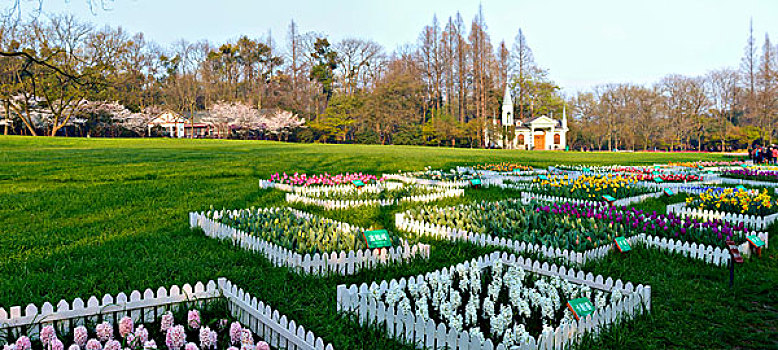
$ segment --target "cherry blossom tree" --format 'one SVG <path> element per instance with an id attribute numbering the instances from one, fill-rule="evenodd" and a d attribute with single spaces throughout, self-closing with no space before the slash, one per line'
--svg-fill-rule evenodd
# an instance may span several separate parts
<path id="1" fill-rule="evenodd" d="M 209 109 L 209 115 L 203 120 L 213 124 L 217 129 L 217 133 L 219 138 L 229 136 L 231 129 L 237 129 L 247 131 L 259 129 L 261 125 L 257 109 L 252 106 L 239 102 L 226 102 L 222 101 L 212 105 Z"/>
<path id="2" fill-rule="evenodd" d="M 304 118 L 299 118 L 298 115 L 291 112 L 279 109 L 270 114 L 262 116 L 260 121 L 264 130 L 269 133 L 276 136 L 279 141 L 283 140 L 285 141 L 290 133 L 295 129 L 304 126 L 305 120 Z"/>

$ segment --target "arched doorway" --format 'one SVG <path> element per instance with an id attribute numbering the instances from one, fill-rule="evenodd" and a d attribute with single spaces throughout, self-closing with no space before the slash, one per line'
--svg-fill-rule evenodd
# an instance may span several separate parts
<path id="1" fill-rule="evenodd" d="M 541 130 L 540 134 L 535 134 L 534 137 L 534 149 L 537 150 L 544 150 L 545 148 L 545 132 Z"/>

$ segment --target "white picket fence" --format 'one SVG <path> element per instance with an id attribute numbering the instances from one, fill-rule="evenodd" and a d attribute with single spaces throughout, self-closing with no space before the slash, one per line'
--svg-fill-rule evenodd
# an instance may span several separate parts
<path id="1" fill-rule="evenodd" d="M 605 203 L 601 201 L 593 201 L 551 196 L 532 193 L 522 192 L 521 197 L 523 201 L 535 200 L 553 202 L 568 202 L 578 204 L 592 204 L 599 205 Z M 654 193 L 649 193 L 641 195 L 619 199 L 613 202 L 613 206 L 626 206 L 644 201 L 649 198 L 656 198 L 662 196 L 663 192 L 658 192 Z"/>
<path id="2" fill-rule="evenodd" d="M 396 199 L 354 200 L 329 200 L 316 198 L 303 195 L 299 195 L 295 193 L 287 193 L 285 198 L 288 203 L 300 203 L 308 205 L 313 205 L 322 207 L 327 210 L 338 210 L 366 206 L 389 206 L 404 202 L 409 202 L 424 203 L 442 199 L 460 197 L 464 195 L 464 189 L 452 188 L 445 189 L 441 188 L 441 190 L 437 192 L 422 195 L 403 197 Z"/>
<path id="3" fill-rule="evenodd" d="M 398 213 L 395 217 L 395 225 L 399 229 L 419 235 L 454 241 L 459 240 L 467 241 L 482 246 L 493 246 L 506 248 L 518 253 L 531 252 L 550 259 L 559 259 L 574 264 L 581 265 L 587 262 L 602 259 L 614 249 L 613 243 L 581 252 L 502 238 L 484 234 L 480 234 L 449 227 L 411 219 L 404 213 Z M 630 245 L 636 245 L 642 243 L 649 247 L 654 247 L 710 263 L 719 266 L 725 265 L 731 260 L 728 250 L 714 246 L 651 236 L 643 233 L 626 238 Z M 752 249 L 746 240 L 739 247 L 741 254 L 746 257 L 752 253 Z M 769 234 L 765 232 L 751 232 L 751 234 L 759 236 L 765 243 L 765 248 L 768 248 Z"/>
<path id="4" fill-rule="evenodd" d="M 436 186 L 447 188 L 466 188 L 471 186 L 471 182 L 468 180 L 451 181 L 447 180 L 440 180 L 424 179 L 398 174 L 383 174 L 382 177 L 386 180 L 393 180 L 400 181 L 404 183 L 417 184 L 421 185 Z"/>
<path id="5" fill-rule="evenodd" d="M 766 229 L 778 220 L 778 213 L 766 216 L 756 216 L 708 210 L 702 210 L 695 208 L 691 208 L 687 207 L 686 203 L 667 205 L 667 213 L 675 213 L 682 217 L 688 217 L 699 218 L 707 221 L 717 219 L 730 223 L 737 224 L 742 223 L 748 228 L 760 231 Z"/>
<path id="6" fill-rule="evenodd" d="M 720 176 L 714 179 L 720 183 L 733 184 L 747 185 L 765 187 L 774 187 L 778 188 L 778 182 L 771 182 L 761 181 L 749 180 L 741 179 L 729 178 L 722 176 Z"/>
<path id="7" fill-rule="evenodd" d="M 128 294 L 120 293 L 114 296 L 106 294 L 102 297 L 92 296 L 85 301 L 77 297 L 69 303 L 63 299 L 55 305 L 47 302 L 40 306 L 30 304 L 25 307 L 13 306 L 6 310 L 0 307 L 0 336 L 20 336 L 24 330 L 28 336 L 37 337 L 42 327 L 46 325 L 53 325 L 61 332 L 68 332 L 76 327 L 100 321 L 116 324 L 124 316 L 130 316 L 136 324 L 148 324 L 157 321 L 166 310 L 182 307 L 190 307 L 192 303 L 200 304 L 217 299 L 226 299 L 229 312 L 244 326 L 275 348 L 307 350 L 333 350 L 332 344 L 326 344 L 323 340 L 270 307 L 223 278 L 219 278 L 216 282 L 210 281 L 205 284 L 198 282 L 193 286 L 186 284 L 181 287 L 174 285 L 167 289 L 162 286 L 156 290 L 147 289 L 142 293 L 136 290 Z"/>
<path id="8" fill-rule="evenodd" d="M 564 325 L 543 333 L 526 343 L 510 349 L 528 350 L 533 349 L 568 349 L 584 334 L 589 333 L 596 335 L 606 326 L 611 325 L 618 321 L 630 319 L 643 312 L 651 312 L 651 286 L 635 285 L 629 282 L 625 284 L 620 280 L 613 281 L 611 277 L 596 276 L 572 269 L 568 270 L 563 266 L 550 265 L 504 253 L 496 252 L 479 258 L 476 263 L 482 268 L 489 266 L 496 260 L 502 260 L 505 264 L 520 267 L 531 272 L 547 276 L 557 276 L 573 283 L 586 285 L 592 288 L 611 292 L 618 290 L 625 295 L 623 299 L 575 322 L 571 325 Z M 375 301 L 369 294 L 369 288 L 367 284 L 347 286 L 342 284 L 337 287 L 337 308 L 339 312 L 352 314 L 362 325 L 370 323 L 385 327 L 389 335 L 415 344 L 417 348 L 437 349 L 484 350 L 508 350 L 503 344 L 495 345 L 490 339 L 482 343 L 477 339 L 472 339 L 466 331 L 458 332 L 441 323 L 436 324 L 433 320 L 424 321 L 411 314 Z M 398 283 L 401 288 L 426 277 L 422 275 L 408 279 L 402 278 Z M 382 281 L 379 287 L 383 292 L 391 282 Z"/>
<path id="9" fill-rule="evenodd" d="M 406 262 L 417 257 L 428 259 L 430 255 L 430 246 L 419 243 L 410 246 L 405 240 L 400 246 L 390 248 L 357 250 L 334 252 L 327 254 L 301 254 L 264 240 L 216 221 L 210 219 L 203 213 L 191 212 L 189 216 L 191 228 L 200 227 L 208 237 L 219 239 L 229 239 L 235 245 L 260 254 L 264 256 L 275 266 L 288 268 L 306 274 L 323 275 L 327 274 L 350 275 L 357 273 L 360 269 L 371 269 L 381 265 Z"/>

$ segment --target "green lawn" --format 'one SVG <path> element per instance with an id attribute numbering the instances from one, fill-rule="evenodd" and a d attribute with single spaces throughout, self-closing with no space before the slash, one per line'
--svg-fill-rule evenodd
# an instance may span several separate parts
<path id="1" fill-rule="evenodd" d="M 0 292 L 0 307 L 122 292 L 227 277 L 341 349 L 411 349 L 385 337 L 383 331 L 362 328 L 335 314 L 335 286 L 408 276 L 448 266 L 488 253 L 490 249 L 438 241 L 427 241 L 434 246 L 430 261 L 418 261 L 404 267 L 389 266 L 347 277 L 302 277 L 270 265 L 264 258 L 218 242 L 188 228 L 187 212 L 215 207 L 237 208 L 283 204 L 282 192 L 258 189 L 257 180 L 277 171 L 313 173 L 355 171 L 381 173 L 491 161 L 513 161 L 538 166 L 558 164 L 651 164 L 657 162 L 719 159 L 723 157 L 697 154 L 637 154 L 534 152 L 356 145 L 308 145 L 267 142 L 202 140 L 128 140 L 0 137 Z M 617 330 L 604 333 L 599 339 L 585 343 L 586 348 L 778 348 L 778 257 L 773 251 L 738 268 L 735 288 L 727 288 L 728 270 L 656 251 L 638 249 L 627 257 L 614 256 L 586 266 L 586 270 L 653 286 L 653 312 Z M 359 225 L 392 228 L 393 213 L 408 207 L 368 208 L 328 212 L 301 207 L 317 213 Z M 508 191 L 468 190 L 466 197 L 440 202 L 448 205 L 476 199 L 497 199 L 518 195 Z M 652 201 L 644 206 L 662 211 L 666 202 Z"/>

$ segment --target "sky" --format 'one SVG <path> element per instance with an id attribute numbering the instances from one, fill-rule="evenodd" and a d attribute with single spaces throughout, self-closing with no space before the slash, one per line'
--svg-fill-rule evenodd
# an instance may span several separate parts
<path id="1" fill-rule="evenodd" d="M 713 69 L 738 66 L 748 37 L 749 21 L 753 19 L 754 35 L 760 51 L 766 33 L 774 37 L 773 42 L 778 44 L 778 0 L 712 0 L 638 1 L 616 0 L 499 0 L 468 1 L 460 0 L 314 0 L 116 0 L 108 3 L 109 9 L 90 11 L 86 0 L 43 0 L 43 11 L 51 13 L 69 13 L 96 25 L 121 26 L 131 32 L 143 32 L 146 38 L 166 46 L 180 39 L 191 41 L 206 39 L 217 44 L 242 36 L 262 37 L 271 32 L 276 42 L 283 44 L 290 20 L 294 19 L 301 32 L 314 31 L 327 34 L 331 42 L 346 38 L 371 39 L 381 44 L 390 52 L 404 44 L 416 42 L 424 26 L 430 24 L 434 15 L 442 24 L 459 11 L 469 26 L 481 3 L 492 42 L 495 46 L 503 39 L 510 45 L 521 27 L 537 63 L 548 70 L 551 78 L 568 94 L 589 90 L 596 85 L 614 83 L 652 84 L 668 74 L 701 75 Z"/>

